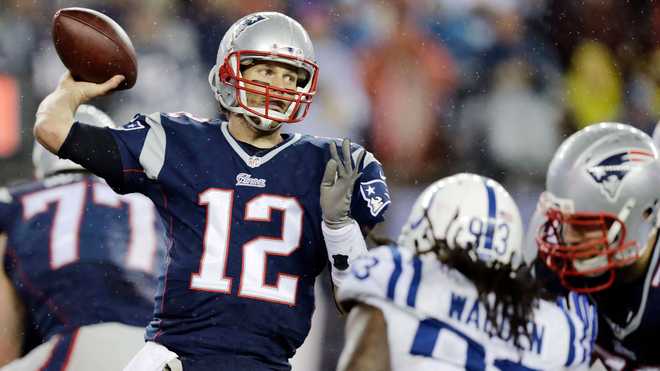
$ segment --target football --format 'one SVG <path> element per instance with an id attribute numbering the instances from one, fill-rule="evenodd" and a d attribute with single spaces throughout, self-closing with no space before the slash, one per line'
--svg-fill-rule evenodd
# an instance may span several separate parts
<path id="1" fill-rule="evenodd" d="M 56 12 L 53 18 L 52 36 L 56 51 L 63 63 L 70 71 L 74 80 L 101 83 L 118 74 L 125 75 L 125 80 L 118 86 L 117 90 L 129 89 L 135 84 L 137 77 L 137 61 L 134 48 L 128 36 L 121 26 L 109 17 L 95 10 L 75 7 L 61 9 Z"/>

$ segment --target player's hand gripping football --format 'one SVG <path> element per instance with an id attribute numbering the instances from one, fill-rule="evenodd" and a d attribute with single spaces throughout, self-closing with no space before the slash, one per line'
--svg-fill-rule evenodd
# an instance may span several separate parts
<path id="1" fill-rule="evenodd" d="M 70 72 L 68 70 L 60 79 L 57 89 L 70 97 L 70 102 L 76 106 L 87 102 L 93 98 L 104 95 L 114 89 L 124 80 L 124 76 L 120 75 L 116 75 L 105 82 L 99 84 L 88 82 L 74 80 Z"/>
<path id="2" fill-rule="evenodd" d="M 327 226 L 332 229 L 339 229 L 351 223 L 350 208 L 352 195 L 355 182 L 361 175 L 358 171 L 357 166 L 361 163 L 366 151 L 362 150 L 355 163 L 355 168 L 351 160 L 351 145 L 350 140 L 344 139 L 342 143 L 342 153 L 343 161 L 339 157 L 335 142 L 330 142 L 330 147 L 331 159 L 327 162 L 320 190 L 320 202 L 323 215 L 323 219 Z"/>

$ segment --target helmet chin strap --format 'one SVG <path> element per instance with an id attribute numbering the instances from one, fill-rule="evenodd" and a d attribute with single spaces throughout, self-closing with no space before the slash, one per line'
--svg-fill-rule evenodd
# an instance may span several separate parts
<path id="1" fill-rule="evenodd" d="M 255 129 L 262 131 L 271 132 L 277 130 L 282 124 L 282 122 L 278 122 L 273 120 L 263 118 L 244 113 L 243 116 L 247 122 L 251 124 Z"/>

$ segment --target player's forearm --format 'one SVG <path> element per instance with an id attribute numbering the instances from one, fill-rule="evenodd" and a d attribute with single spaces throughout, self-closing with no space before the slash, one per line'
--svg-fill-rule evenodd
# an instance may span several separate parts
<path id="1" fill-rule="evenodd" d="M 46 148 L 56 155 L 68 134 L 74 121 L 74 115 L 81 102 L 77 99 L 68 91 L 64 89 L 57 89 L 43 100 L 39 106 L 36 115 L 36 122 L 34 128 L 34 134 L 37 140 Z"/>
<path id="2" fill-rule="evenodd" d="M 322 231 L 326 245 L 328 257 L 331 264 L 331 274 L 333 283 L 338 289 L 341 285 L 341 283 L 350 272 L 350 267 L 354 260 L 367 252 L 366 244 L 359 225 L 351 218 L 349 224 L 339 229 L 333 229 L 327 225 L 325 221 L 322 222 Z"/>
<path id="3" fill-rule="evenodd" d="M 351 311 L 347 320 L 346 327 L 346 338 L 345 345 L 339 360 L 338 371 L 387 371 L 391 370 L 389 349 L 389 345 L 387 339 L 387 329 L 384 317 L 380 310 L 369 305 L 362 304 L 358 304 Z"/>

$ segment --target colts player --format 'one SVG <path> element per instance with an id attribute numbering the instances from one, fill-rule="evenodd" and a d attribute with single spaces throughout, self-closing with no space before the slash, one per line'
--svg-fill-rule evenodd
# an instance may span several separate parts
<path id="1" fill-rule="evenodd" d="M 76 163 L 59 159 L 35 142 L 33 157 L 38 181 L 0 190 L 0 233 L 7 234 L 7 243 L 0 260 L 5 262 L 0 271 L 0 327 L 3 331 L 0 337 L 0 365 L 12 361 L 1 370 L 120 370 L 143 345 L 144 330 L 151 318 L 158 274 L 165 256 L 164 231 L 152 203 L 141 195 L 118 196 L 103 180 L 91 175 Z M 75 118 L 99 127 L 113 125 L 109 117 L 93 107 L 83 105 L 78 108 Z M 23 353 L 22 343 L 41 344 L 19 359 L 14 360 Z"/>
<path id="2" fill-rule="evenodd" d="M 228 122 L 199 119 L 187 113 L 140 115 L 119 130 L 104 130 L 73 122 L 70 108 L 116 87 L 122 77 L 115 77 L 102 84 L 77 82 L 68 77 L 40 104 L 35 132 L 39 140 L 53 152 L 77 162 L 106 179 L 119 192 L 140 192 L 151 198 L 157 206 L 173 240 L 159 302 L 147 332 L 147 343 L 126 370 L 160 370 L 165 367 L 214 371 L 220 365 L 229 370 L 290 370 L 289 359 L 307 336 L 314 307 L 313 283 L 330 260 L 333 282 L 339 286 L 354 258 L 367 250 L 361 233 L 381 221 L 390 199 L 380 163 L 364 149 L 344 141 L 338 154 L 336 140 L 281 133 L 282 124 L 302 122 L 307 113 L 317 88 L 318 72 L 309 35 L 298 22 L 281 13 L 263 12 L 244 16 L 228 29 L 220 44 L 216 63 L 208 78 L 221 110 L 228 114 Z"/>
<path id="3" fill-rule="evenodd" d="M 397 246 L 384 246 L 373 250 L 353 264 L 352 274 L 339 291 L 340 303 L 350 311 L 347 327 L 347 339 L 338 370 L 364 371 L 377 370 L 535 370 L 587 369 L 596 335 L 596 311 L 585 296 L 573 294 L 557 303 L 542 299 L 539 288 L 526 266 L 521 265 L 522 226 L 517 206 L 504 188 L 492 180 L 474 174 L 460 174 L 434 182 L 419 196 L 403 229 Z"/>

